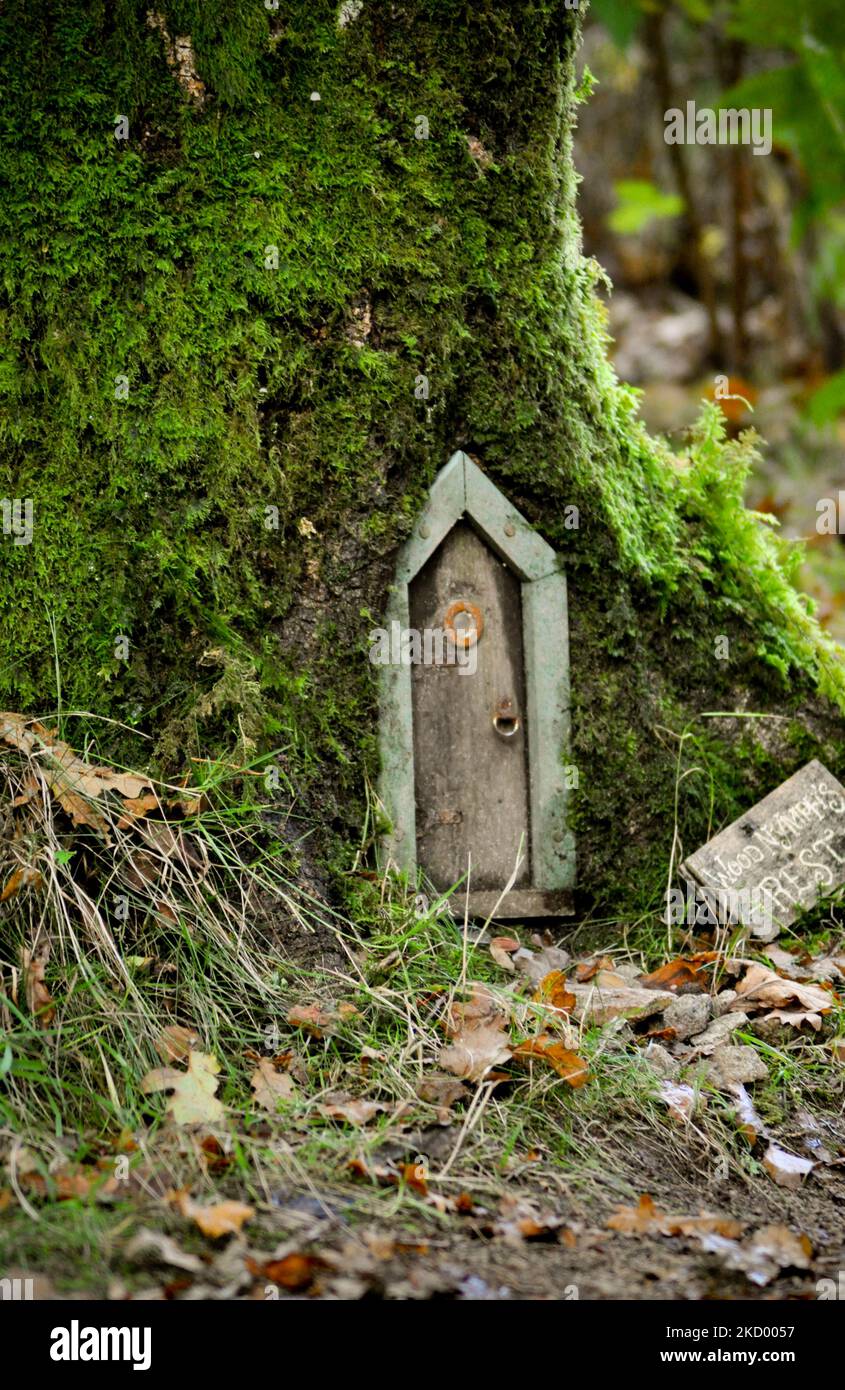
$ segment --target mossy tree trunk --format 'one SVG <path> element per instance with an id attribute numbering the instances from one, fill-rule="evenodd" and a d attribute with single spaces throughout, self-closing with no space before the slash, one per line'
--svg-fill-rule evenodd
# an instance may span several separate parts
<path id="1" fill-rule="evenodd" d="M 0 17 L 3 164 L 12 189 L 3 206 L 4 495 L 34 500 L 32 544 L 1 543 L 4 706 L 94 711 L 153 736 L 154 746 L 122 732 L 122 757 L 174 768 L 192 752 L 273 746 L 303 823 L 321 826 L 308 843 L 338 864 L 361 833 L 366 780 L 376 773 L 376 691 L 366 638 L 383 613 L 396 552 L 436 472 L 456 448 L 468 451 L 568 562 L 580 886 L 617 915 L 646 902 L 666 875 L 679 771 L 698 763 L 676 798 L 686 845 L 816 752 L 841 769 L 841 670 L 782 571 L 776 542 L 740 505 L 749 448 L 723 440 L 717 412 L 708 412 L 683 458 L 643 433 L 632 394 L 610 372 L 595 287 L 601 270 L 581 257 L 571 150 L 579 16 L 562 0 L 283 1 L 275 11 L 256 0 L 183 0 L 154 12 L 146 3 L 10 0 Z"/>

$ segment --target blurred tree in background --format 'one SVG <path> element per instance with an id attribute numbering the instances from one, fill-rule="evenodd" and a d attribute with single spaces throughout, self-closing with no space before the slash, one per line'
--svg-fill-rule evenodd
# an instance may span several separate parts
<path id="1" fill-rule="evenodd" d="M 592 0 L 584 56 L 597 88 L 582 117 L 575 158 L 583 179 L 580 198 L 587 250 L 606 266 L 617 289 L 609 307 L 617 369 L 644 390 L 643 411 L 650 426 L 671 435 L 690 424 L 702 395 L 719 398 L 718 377 L 726 374 L 731 385 L 721 406 L 734 432 L 754 424 L 770 446 L 750 497 L 754 505 L 777 516 L 789 534 L 810 543 L 804 582 L 820 603 L 822 619 L 841 637 L 845 634 L 845 550 L 840 539 L 816 533 L 817 501 L 842 485 L 840 462 L 845 416 L 845 7 L 833 0 L 668 0 Z M 772 154 L 760 159 L 749 145 L 665 144 L 665 112 L 693 100 L 699 109 L 771 109 L 773 130 Z"/>

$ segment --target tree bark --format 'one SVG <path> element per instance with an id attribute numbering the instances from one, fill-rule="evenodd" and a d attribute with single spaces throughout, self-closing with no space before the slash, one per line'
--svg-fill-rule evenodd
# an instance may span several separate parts
<path id="1" fill-rule="evenodd" d="M 3 387 L 8 399 L 3 493 L 34 500 L 33 544 L 2 544 L 2 704 L 31 711 L 56 706 L 58 670 L 64 708 L 111 718 L 121 757 L 178 771 L 189 755 L 274 749 L 304 851 L 344 885 L 364 819 L 365 785 L 375 779 L 377 696 L 367 637 L 384 612 L 396 556 L 436 472 L 456 449 L 466 450 L 563 556 L 570 579 L 574 762 L 579 766 L 579 882 L 585 897 L 616 917 L 661 894 L 673 832 L 678 738 L 709 770 L 685 780 L 681 811 L 686 847 L 814 752 L 841 764 L 839 712 L 815 693 L 820 679 L 838 699 L 842 680 L 767 549 L 759 573 L 748 572 L 757 541 L 735 497 L 742 457 L 710 421 L 691 461 L 675 459 L 636 422 L 634 396 L 616 383 L 606 359 L 602 313 L 592 293 L 601 271 L 581 258 L 571 151 L 579 16 L 561 0 L 397 0 L 391 4 L 293 0 L 271 11 L 252 0 L 208 0 L 148 13 L 147 5 L 8 0 L 0 17 L 4 163 L 14 192 L 0 213 L 5 246 Z M 702 712 L 737 710 L 779 718 L 701 720 Z M 730 637 L 730 659 L 713 658 L 717 637 Z M 565 526 L 565 508 L 578 508 L 578 530 Z"/>

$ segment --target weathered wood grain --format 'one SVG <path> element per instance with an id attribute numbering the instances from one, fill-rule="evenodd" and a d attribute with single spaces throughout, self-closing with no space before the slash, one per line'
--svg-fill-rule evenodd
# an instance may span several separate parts
<path id="1" fill-rule="evenodd" d="M 567 582 L 562 560 L 467 455 L 458 451 L 436 477 L 425 508 L 400 553 L 386 615 L 388 626 L 425 632 L 426 627 L 440 628 L 444 616 L 435 603 L 423 604 L 423 575 L 437 570 L 455 527 L 469 534 L 488 555 L 484 563 L 496 578 L 493 591 L 507 591 L 511 622 L 492 641 L 485 630 L 478 648 L 484 664 L 508 677 L 492 699 L 485 693 L 483 718 L 473 709 L 473 722 L 480 730 L 473 757 L 464 758 L 467 695 L 460 695 L 462 682 L 479 679 L 460 674 L 454 663 L 434 671 L 439 684 L 404 661 L 381 665 L 380 793 L 387 826 L 379 844 L 380 863 L 413 878 L 419 870 L 443 884 L 460 858 L 462 864 L 452 883 L 464 873 L 470 851 L 474 870 L 469 912 L 486 916 L 496 903 L 496 917 L 571 914 L 575 872 L 575 838 L 569 822 L 570 772 L 568 762 L 570 718 Z M 453 754 L 478 788 L 479 811 L 472 834 L 464 828 L 464 809 L 451 794 L 457 779 L 418 764 L 428 747 L 436 747 L 441 766 Z M 492 732 L 492 712 L 502 698 L 515 698 L 522 726 L 502 762 L 503 741 Z M 520 765 L 519 789 L 505 791 L 498 785 L 503 770 Z M 499 901 L 512 873 L 520 839 L 524 858 L 514 887 Z M 514 636 L 501 654 L 491 650 L 505 629 Z M 452 596 L 472 603 L 470 590 Z M 518 646 L 518 678 L 511 661 Z M 520 831 L 514 846 L 512 830 L 518 821 Z M 435 843 L 443 853 L 427 853 Z"/>
<path id="2" fill-rule="evenodd" d="M 717 890 L 706 894 L 708 901 L 718 901 L 718 890 L 725 894 L 757 891 L 771 900 L 772 924 L 770 931 L 754 921 L 740 898 L 739 920 L 751 925 L 755 935 L 772 940 L 778 929 L 791 925 L 802 912 L 845 882 L 845 789 L 817 759 L 812 761 L 684 861 L 681 869 L 706 890 Z"/>
<path id="3" fill-rule="evenodd" d="M 455 664 L 416 664 L 412 671 L 417 857 L 438 890 L 446 889 L 467 873 L 470 860 L 472 889 L 503 888 L 514 869 L 522 845 L 522 863 L 514 887 L 530 884 L 527 746 L 520 582 L 466 522 L 458 523 L 410 585 L 410 625 L 419 632 L 443 627 L 445 612 L 458 600 L 476 605 L 483 617 L 484 629 L 476 645 L 477 669 L 474 673 Z M 492 718 L 501 700 L 510 699 L 520 720 L 516 735 L 505 739 L 495 732 Z"/>

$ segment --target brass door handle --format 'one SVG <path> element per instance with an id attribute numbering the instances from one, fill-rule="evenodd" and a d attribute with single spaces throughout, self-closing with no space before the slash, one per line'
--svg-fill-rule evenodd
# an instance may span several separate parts
<path id="1" fill-rule="evenodd" d="M 507 739 L 514 737 L 519 730 L 521 722 L 513 702 L 509 697 L 502 697 L 496 706 L 493 715 L 493 728 L 500 737 Z"/>

